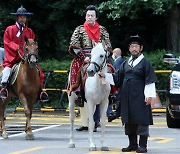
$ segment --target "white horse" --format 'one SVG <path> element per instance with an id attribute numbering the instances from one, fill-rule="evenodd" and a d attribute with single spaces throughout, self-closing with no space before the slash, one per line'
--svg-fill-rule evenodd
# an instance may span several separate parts
<path id="1" fill-rule="evenodd" d="M 95 151 L 96 149 L 94 142 L 93 134 L 94 124 L 93 116 L 95 111 L 95 108 L 97 104 L 101 104 L 100 106 L 100 110 L 101 136 L 101 150 L 104 151 L 108 151 L 109 149 L 104 143 L 104 135 L 106 123 L 106 113 L 109 101 L 108 102 L 108 97 L 110 93 L 110 84 L 103 83 L 103 79 L 99 77 L 98 73 L 103 72 L 101 73 L 106 73 L 108 70 L 106 61 L 107 57 L 107 54 L 104 49 L 102 43 L 97 43 L 91 52 L 91 60 L 90 64 L 87 69 L 88 78 L 86 79 L 85 86 L 85 95 L 87 102 L 88 111 L 89 123 L 89 143 L 90 141 L 89 150 L 91 151 Z M 74 112 L 75 104 L 74 102 L 77 98 L 76 94 L 72 91 L 71 95 L 68 95 L 69 100 L 70 120 L 70 140 L 69 145 L 70 149 L 75 147 L 74 140 L 74 130 L 73 130 L 75 114 Z"/>

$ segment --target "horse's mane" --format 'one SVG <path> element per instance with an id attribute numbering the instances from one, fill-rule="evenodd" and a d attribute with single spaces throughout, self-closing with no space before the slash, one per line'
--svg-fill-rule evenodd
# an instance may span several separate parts
<path id="1" fill-rule="evenodd" d="M 102 43 L 95 43 L 97 44 L 93 47 L 92 52 L 103 51 L 104 51 L 104 48 Z"/>

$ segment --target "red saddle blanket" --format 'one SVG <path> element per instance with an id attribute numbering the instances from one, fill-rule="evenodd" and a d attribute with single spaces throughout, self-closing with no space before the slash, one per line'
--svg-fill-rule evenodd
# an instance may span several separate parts
<path id="1" fill-rule="evenodd" d="M 83 76 L 81 71 L 82 69 L 83 62 L 81 57 L 77 57 L 75 58 L 74 59 L 71 64 L 70 71 L 70 81 L 68 85 L 68 88 L 66 88 L 70 91 L 77 91 L 79 87 L 79 91 L 82 88 L 84 88 L 84 85 L 86 76 L 83 72 Z M 109 63 L 107 63 L 108 68 L 108 72 L 110 73 L 114 73 L 115 71 L 114 67 Z M 113 93 L 113 94 L 118 92 L 118 91 L 117 87 L 116 87 L 112 85 L 111 86 L 111 93 Z M 86 70 L 87 66 L 88 65 L 85 65 L 85 69 L 83 70 Z"/>

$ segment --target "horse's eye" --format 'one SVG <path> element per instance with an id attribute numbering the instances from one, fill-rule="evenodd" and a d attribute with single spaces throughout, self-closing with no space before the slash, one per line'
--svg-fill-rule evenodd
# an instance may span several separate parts
<path id="1" fill-rule="evenodd" d="M 101 55 L 100 54 L 100 58 L 103 58 L 105 56 Z"/>

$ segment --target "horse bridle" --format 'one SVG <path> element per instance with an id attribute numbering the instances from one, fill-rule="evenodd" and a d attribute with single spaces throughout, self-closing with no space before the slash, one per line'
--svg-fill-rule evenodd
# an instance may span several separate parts
<path id="1" fill-rule="evenodd" d="M 35 53 L 31 51 L 30 53 L 25 56 L 26 58 L 27 56 L 27 62 L 30 63 L 30 60 L 31 56 L 35 56 L 35 57 L 38 63 L 38 57 L 36 53 L 35 55 Z"/>
<path id="2" fill-rule="evenodd" d="M 104 60 L 101 65 L 100 65 L 95 62 L 90 62 L 90 64 L 94 64 L 96 72 L 98 72 L 102 70 L 106 65 L 106 61 L 107 57 L 106 55 L 104 58 Z"/>
<path id="3" fill-rule="evenodd" d="M 37 60 L 38 63 L 38 55 L 36 54 L 34 53 L 36 52 L 30 51 L 30 53 L 27 52 L 28 48 L 27 50 L 27 45 L 25 44 L 23 48 L 24 50 L 24 57 L 21 55 L 19 47 L 18 49 L 18 53 L 22 60 L 22 61 L 26 61 L 27 59 L 27 61 L 30 65 L 30 60 L 31 56 L 35 56 L 35 57 Z"/>

